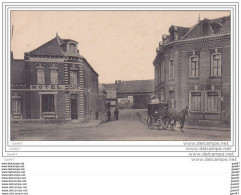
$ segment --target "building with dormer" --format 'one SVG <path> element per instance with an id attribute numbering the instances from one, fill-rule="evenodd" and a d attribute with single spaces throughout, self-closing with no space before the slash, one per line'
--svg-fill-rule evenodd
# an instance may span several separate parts
<path id="1" fill-rule="evenodd" d="M 179 111 L 187 106 L 190 110 L 189 122 L 193 124 L 206 124 L 211 123 L 214 125 L 221 124 L 225 124 L 229 125 L 230 119 L 230 112 L 231 90 L 230 79 L 231 71 L 230 66 L 231 62 L 230 37 L 230 16 L 210 20 L 208 19 L 200 20 L 193 27 L 189 28 L 172 25 L 169 29 L 169 35 L 163 35 L 156 52 L 157 53 L 153 63 L 155 70 L 155 94 L 159 96 L 160 102 L 164 102 L 169 104 L 170 109 Z"/>
<path id="2" fill-rule="evenodd" d="M 57 34 L 55 38 L 30 52 L 25 53 L 24 60 L 15 60 L 12 56 L 11 65 L 11 99 L 12 109 L 11 116 L 13 120 L 26 119 L 38 119 L 43 120 L 47 119 L 66 120 L 83 120 L 93 115 L 98 108 L 98 75 L 85 58 L 79 54 L 78 46 L 78 42 L 68 39 L 61 39 Z"/>

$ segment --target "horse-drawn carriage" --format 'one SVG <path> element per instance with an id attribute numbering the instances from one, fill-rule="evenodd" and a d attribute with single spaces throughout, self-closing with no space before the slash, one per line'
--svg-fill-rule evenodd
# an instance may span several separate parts
<path id="1" fill-rule="evenodd" d="M 158 103 L 154 104 L 148 104 L 148 112 L 147 125 L 149 129 L 154 129 L 152 128 L 156 127 L 160 130 L 167 129 L 174 130 L 174 126 L 176 126 L 176 121 L 179 121 L 181 132 L 184 125 L 184 123 L 189 111 L 188 107 L 187 107 L 179 112 L 169 110 L 169 108 L 168 104 L 162 103 Z"/>

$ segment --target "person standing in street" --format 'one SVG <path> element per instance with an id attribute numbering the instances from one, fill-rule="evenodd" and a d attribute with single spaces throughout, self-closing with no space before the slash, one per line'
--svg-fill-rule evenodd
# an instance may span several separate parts
<path id="1" fill-rule="evenodd" d="M 111 119 L 111 113 L 109 109 L 107 112 L 108 121 L 112 120 Z"/>
<path id="2" fill-rule="evenodd" d="M 98 120 L 99 112 L 97 111 L 95 112 L 96 120 Z"/>
<path id="3" fill-rule="evenodd" d="M 119 111 L 116 106 L 114 113 L 115 117 L 115 120 L 118 120 Z"/>

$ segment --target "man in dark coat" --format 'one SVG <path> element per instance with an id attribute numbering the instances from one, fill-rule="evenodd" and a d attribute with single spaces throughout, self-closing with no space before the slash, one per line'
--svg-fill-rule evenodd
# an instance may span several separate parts
<path id="1" fill-rule="evenodd" d="M 115 120 L 118 120 L 119 110 L 116 108 L 114 112 L 115 118 Z"/>
<path id="2" fill-rule="evenodd" d="M 96 120 L 98 120 L 99 112 L 97 111 L 95 112 Z"/>
<path id="3" fill-rule="evenodd" d="M 111 119 L 111 113 L 109 109 L 107 112 L 108 121 L 112 120 Z"/>

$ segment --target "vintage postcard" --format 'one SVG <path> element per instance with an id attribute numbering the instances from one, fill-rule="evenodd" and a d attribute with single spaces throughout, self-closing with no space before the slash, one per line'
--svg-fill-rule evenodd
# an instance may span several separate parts
<path id="1" fill-rule="evenodd" d="M 7 13 L 6 27 L 6 65 L 6 92 L 7 108 L 6 119 L 8 125 L 5 134 L 7 147 L 17 146 L 29 155 L 36 155 L 35 149 L 45 155 L 45 151 L 52 151 L 51 155 L 59 155 L 55 151 L 62 152 L 66 155 L 82 155 L 86 152 L 96 152 L 97 156 L 106 151 L 118 156 L 123 152 L 142 152 L 147 155 L 164 155 L 171 151 L 169 155 L 178 156 L 191 156 L 193 151 L 216 151 L 217 146 L 228 152 L 238 152 L 235 148 L 237 143 L 237 110 L 235 110 L 237 91 L 236 77 L 237 39 L 236 30 L 238 26 L 233 25 L 236 20 L 232 6 L 225 9 L 212 8 L 198 9 L 194 6 L 191 10 L 176 8 L 173 4 L 172 9 L 167 9 L 163 4 L 151 4 L 155 7 L 143 8 L 128 4 L 123 8 L 116 4 L 112 5 L 117 9 L 95 7 L 90 4 L 80 4 L 74 9 L 71 3 L 69 9 L 60 9 L 57 4 L 55 9 L 47 10 L 35 5 L 34 9 L 16 9 L 10 6 Z"/>
<path id="2" fill-rule="evenodd" d="M 225 141 L 230 141 L 231 137 L 230 125 L 231 113 L 231 11 L 95 11 L 18 11 L 11 11 L 11 68 L 10 72 L 11 80 L 11 141 L 81 141 L 96 140 L 100 141 L 117 140 L 122 141 L 126 140 L 139 141 L 145 140 L 186 141 L 194 140 Z"/>
<path id="3" fill-rule="evenodd" d="M 106 195 L 141 194 L 184 194 L 189 195 L 218 194 L 222 195 L 239 193 L 239 78 L 239 23 L 240 19 L 238 2 L 222 2 L 205 2 L 135 3 L 59 2 L 34 2 L 7 2 L 2 4 L 2 98 L 0 102 L 2 110 L 2 132 L 1 136 L 2 152 L 1 158 L 2 168 L 2 194 L 34 195 L 51 194 L 102 194 Z"/>

